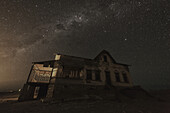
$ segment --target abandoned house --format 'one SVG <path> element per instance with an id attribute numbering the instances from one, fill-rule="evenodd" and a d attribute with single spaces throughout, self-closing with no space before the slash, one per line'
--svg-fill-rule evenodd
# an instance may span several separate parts
<path id="1" fill-rule="evenodd" d="M 20 95 L 19 100 L 21 101 L 33 99 L 48 98 L 56 98 L 61 99 L 71 96 L 69 97 L 79 96 L 81 95 L 90 93 L 92 88 L 93 95 L 95 93 L 99 93 L 104 86 L 115 87 L 131 87 L 133 86 L 132 81 L 129 70 L 129 65 L 120 63 L 117 63 L 110 54 L 110 53 L 105 50 L 104 50 L 98 54 L 94 59 L 90 59 L 72 56 L 59 54 L 56 54 L 54 59 L 52 60 L 40 62 L 33 62 L 32 65 L 26 84 L 24 84 L 23 88 Z"/>

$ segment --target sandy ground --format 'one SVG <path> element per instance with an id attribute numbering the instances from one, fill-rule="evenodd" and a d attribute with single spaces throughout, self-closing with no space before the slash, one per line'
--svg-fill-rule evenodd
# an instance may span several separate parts
<path id="1" fill-rule="evenodd" d="M 5 95 L 0 95 L 0 113 L 47 113 L 170 113 L 170 100 L 166 99 L 167 100 L 157 99 L 133 99 L 129 101 L 105 100 L 85 100 L 77 101 L 61 102 L 43 103 L 39 100 L 29 101 L 22 102 L 18 102 L 17 99 L 18 95 L 16 94 L 7 94 Z M 170 97 L 170 92 L 169 94 L 163 95 L 156 94 L 158 95 L 156 96 L 162 96 L 163 98 L 168 97 L 166 98 Z"/>

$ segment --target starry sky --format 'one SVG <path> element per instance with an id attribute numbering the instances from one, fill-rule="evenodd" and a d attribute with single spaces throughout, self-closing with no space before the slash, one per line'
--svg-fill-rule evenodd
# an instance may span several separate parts
<path id="1" fill-rule="evenodd" d="M 170 29 L 169 25 L 170 17 L 170 5 L 168 0 L 0 0 L 0 91 L 21 88 L 26 81 L 29 72 L 31 67 L 31 62 L 36 61 L 48 60 L 54 58 L 54 53 L 58 53 L 89 58 L 94 58 L 98 53 L 104 49 L 110 52 L 113 57 L 117 62 L 129 64 L 131 65 L 130 70 L 133 81 L 135 85 L 140 85 L 146 89 L 163 89 L 170 88 Z"/>

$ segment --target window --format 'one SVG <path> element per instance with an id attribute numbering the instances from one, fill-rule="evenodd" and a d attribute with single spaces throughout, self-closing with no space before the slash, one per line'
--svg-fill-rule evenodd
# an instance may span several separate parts
<path id="1" fill-rule="evenodd" d="M 49 63 L 44 63 L 43 67 L 48 67 L 49 65 Z"/>
<path id="2" fill-rule="evenodd" d="M 69 78 L 69 70 L 64 70 L 63 72 L 63 76 L 61 77 L 68 78 Z"/>
<path id="3" fill-rule="evenodd" d="M 87 75 L 86 79 L 88 80 L 92 80 L 92 71 L 91 70 L 87 70 Z"/>
<path id="4" fill-rule="evenodd" d="M 51 62 L 44 62 L 43 68 L 44 67 L 53 67 L 53 63 Z"/>
<path id="5" fill-rule="evenodd" d="M 129 81 L 126 73 L 124 72 L 122 73 L 124 81 L 124 82 L 129 83 Z"/>
<path id="6" fill-rule="evenodd" d="M 101 80 L 100 77 L 100 71 L 95 71 L 95 79 L 96 81 L 100 81 Z"/>
<path id="7" fill-rule="evenodd" d="M 104 56 L 104 62 L 107 62 L 107 56 Z"/>
<path id="8" fill-rule="evenodd" d="M 120 79 L 119 72 L 115 72 L 116 82 L 120 82 Z"/>

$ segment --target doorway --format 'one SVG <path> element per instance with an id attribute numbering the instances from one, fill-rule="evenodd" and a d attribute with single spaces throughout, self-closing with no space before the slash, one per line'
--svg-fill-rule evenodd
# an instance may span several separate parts
<path id="1" fill-rule="evenodd" d="M 106 80 L 106 84 L 109 85 L 111 85 L 111 81 L 110 72 L 109 71 L 105 71 Z"/>
<path id="2" fill-rule="evenodd" d="M 34 99 L 38 99 L 45 98 L 47 93 L 48 88 L 48 84 L 39 84 L 41 85 L 37 85 L 34 92 Z"/>

